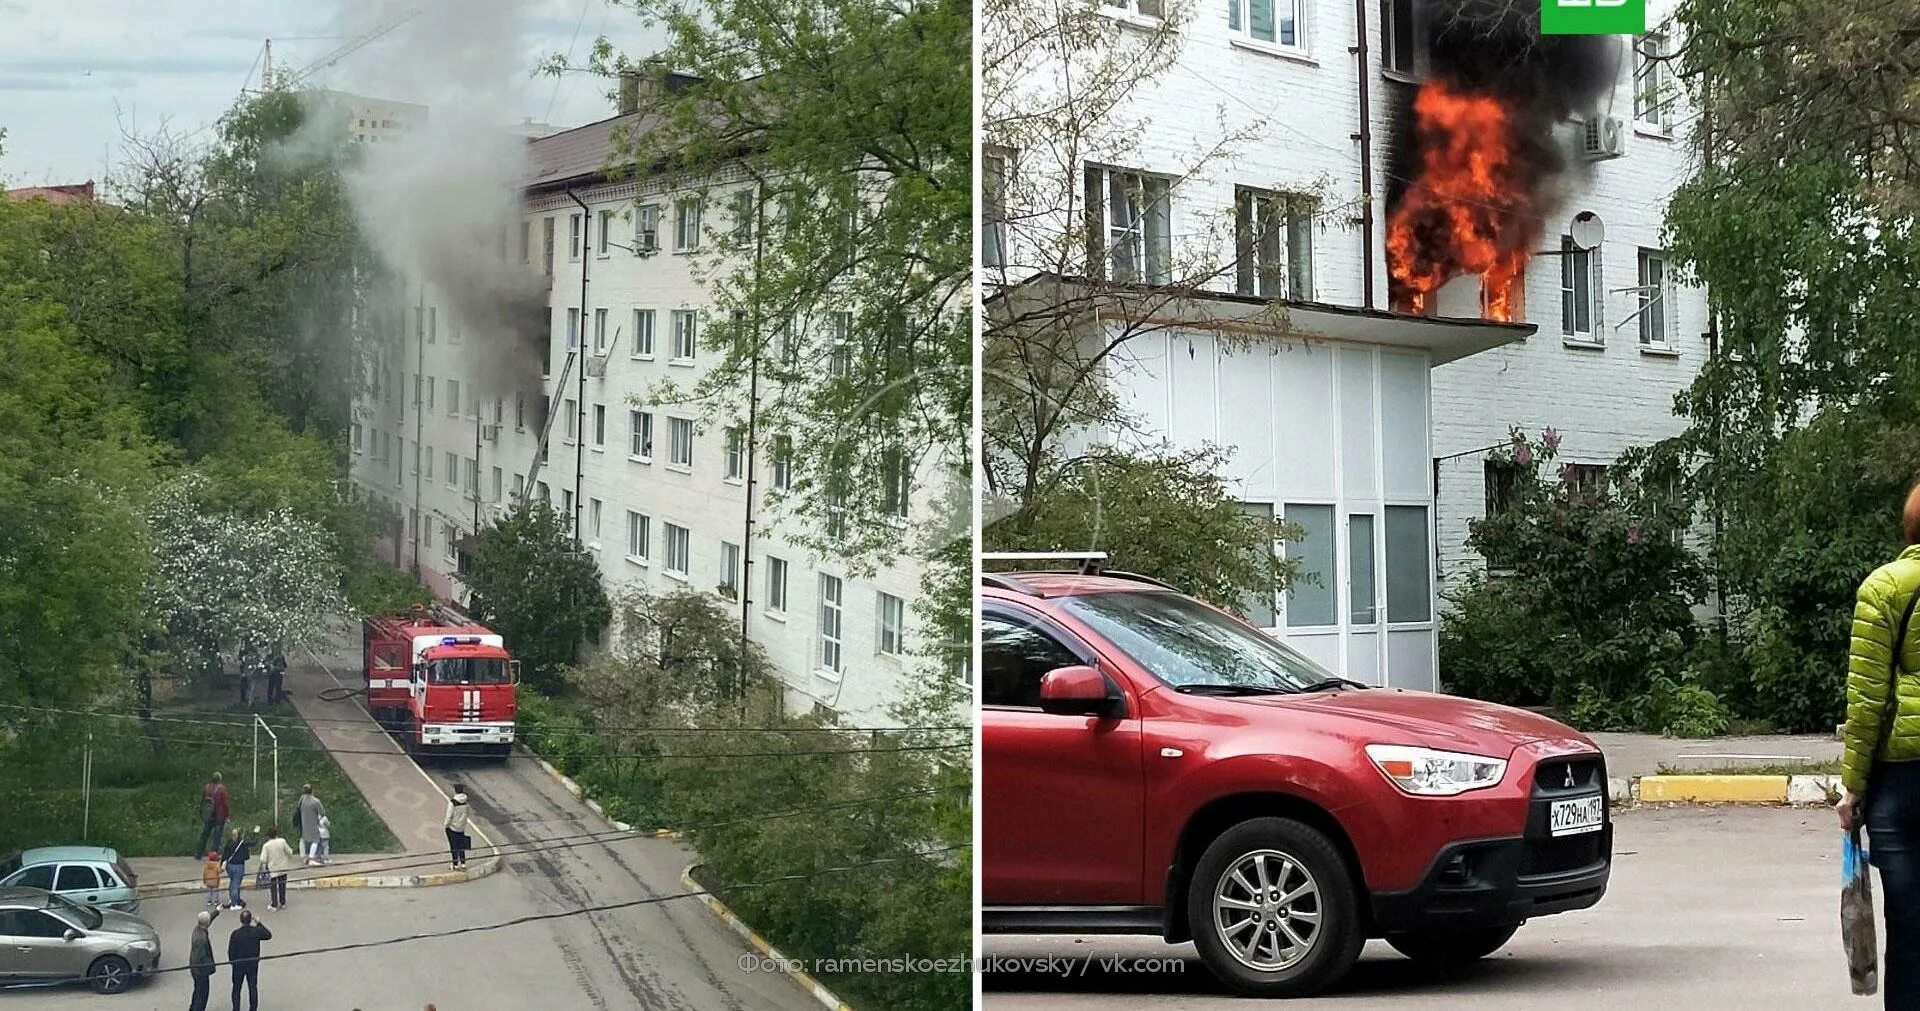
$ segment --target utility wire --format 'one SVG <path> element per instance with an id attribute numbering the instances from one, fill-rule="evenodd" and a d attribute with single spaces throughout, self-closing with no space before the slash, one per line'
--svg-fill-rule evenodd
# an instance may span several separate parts
<path id="1" fill-rule="evenodd" d="M 859 733 L 946 732 L 974 729 L 971 724 L 821 727 L 733 726 L 694 727 L 671 725 L 596 724 L 576 730 L 562 731 L 542 728 L 539 732 L 546 735 L 568 736 L 609 732 L 638 732 L 668 734 L 735 733 Z M 80 709 L 8 703 L 0 703 L 0 709 L 39 713 L 232 727 L 246 729 L 254 726 L 251 715 L 234 712 L 178 710 L 143 717 L 136 713 L 91 709 Z M 263 715 L 262 720 L 275 729 L 297 729 L 314 724 L 348 724 L 351 731 L 384 735 L 389 732 L 377 725 L 367 726 L 368 718 L 324 717 L 269 718 Z"/>
<path id="2" fill-rule="evenodd" d="M 689 752 L 659 753 L 627 752 L 599 753 L 594 757 L 616 759 L 657 760 L 779 757 L 800 757 L 824 755 L 943 751 L 971 748 L 971 741 L 945 744 L 803 750 L 708 753 Z M 111 740 L 143 741 L 194 746 L 245 748 L 252 746 L 250 741 L 206 738 L 186 738 L 137 734 L 117 734 L 95 733 L 96 737 Z M 282 751 L 313 752 L 341 755 L 376 755 L 393 757 L 397 752 L 384 749 L 362 749 L 280 744 L 276 748 Z M 539 756 L 531 753 L 511 752 L 503 756 L 485 756 L 517 760 L 538 760 Z"/>
<path id="3" fill-rule="evenodd" d="M 971 784 L 967 783 L 795 808 L 755 813 L 712 821 L 682 825 L 671 831 L 688 832 L 821 812 L 853 809 L 971 789 Z M 469 855 L 511 857 L 652 837 L 645 830 L 605 829 L 592 832 L 495 844 L 470 850 Z M 407 869 L 446 865 L 448 857 L 437 855 L 390 864 L 394 857 L 368 856 L 326 865 L 327 873 L 299 879 L 311 881 L 357 876 L 370 866 L 382 873 Z M 143 883 L 156 887 L 202 883 L 202 878 L 197 877 Z"/>

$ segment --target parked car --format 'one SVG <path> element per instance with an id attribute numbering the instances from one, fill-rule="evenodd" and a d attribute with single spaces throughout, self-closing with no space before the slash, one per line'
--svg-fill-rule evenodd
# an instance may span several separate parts
<path id="1" fill-rule="evenodd" d="M 113 848 L 87 846 L 56 846 L 29 849 L 0 861 L 0 887 L 15 886 L 37 888 L 57 893 L 77 903 L 129 912 L 138 911 L 137 876 Z"/>
<path id="2" fill-rule="evenodd" d="M 1492 954 L 1529 918 L 1595 906 L 1610 874 L 1612 833 L 1604 758 L 1592 740 L 1555 721 L 1521 710 L 1438 694 L 1365 686 L 1340 677 L 1229 614 L 1140 576 L 1017 573 L 984 576 L 982 615 L 983 926 L 988 932 L 1158 934 L 1172 944 L 1192 939 L 1206 965 L 1232 988 L 1255 996 L 1295 996 L 1325 989 L 1348 972 L 1367 938 L 1382 938 L 1411 958 L 1457 964 Z"/>
<path id="3" fill-rule="evenodd" d="M 100 994 L 125 991 L 135 979 L 153 974 L 158 964 L 161 950 L 157 932 L 144 920 L 130 913 L 82 905 L 42 889 L 0 886 L 0 980 L 10 984 L 84 981 Z"/>

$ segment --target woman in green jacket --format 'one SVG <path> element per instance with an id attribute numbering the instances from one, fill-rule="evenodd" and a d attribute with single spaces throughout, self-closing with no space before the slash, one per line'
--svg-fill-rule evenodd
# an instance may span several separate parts
<path id="1" fill-rule="evenodd" d="M 1883 970 L 1885 1008 L 1920 1009 L 1920 672 L 1920 637 L 1908 632 L 1920 594 L 1920 484 L 1911 489 L 1903 509 L 1902 530 L 1906 547 L 1897 558 L 1872 572 L 1859 587 L 1852 627 L 1846 694 L 1843 771 L 1844 795 L 1837 806 L 1840 825 L 1849 833 L 1864 820 L 1872 864 L 1880 870 L 1886 920 L 1886 953 Z"/>

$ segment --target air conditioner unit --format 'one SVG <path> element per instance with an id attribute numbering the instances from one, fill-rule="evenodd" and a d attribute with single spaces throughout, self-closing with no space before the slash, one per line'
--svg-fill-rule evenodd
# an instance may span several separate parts
<path id="1" fill-rule="evenodd" d="M 1586 120 L 1582 125 L 1581 138 L 1582 154 L 1589 160 L 1604 160 L 1620 157 L 1626 153 L 1622 120 L 1614 117 L 1596 117 Z"/>
<path id="2" fill-rule="evenodd" d="M 499 437 L 501 425 L 497 424 L 487 424 L 482 427 L 482 434 L 484 439 L 488 441 L 497 441 Z"/>
<path id="3" fill-rule="evenodd" d="M 588 378 L 605 378 L 608 356 L 604 355 L 594 355 L 588 357 L 585 364 L 586 374 Z"/>

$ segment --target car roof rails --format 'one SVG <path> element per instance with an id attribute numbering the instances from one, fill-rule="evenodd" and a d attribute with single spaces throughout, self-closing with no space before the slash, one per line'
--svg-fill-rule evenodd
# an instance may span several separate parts
<path id="1" fill-rule="evenodd" d="M 1067 550 L 1046 552 L 982 552 L 979 557 L 983 561 L 1039 561 L 1070 560 L 1079 562 L 1078 570 L 1081 575 L 1099 575 L 1109 555 L 1103 551 L 1072 552 Z"/>
<path id="2" fill-rule="evenodd" d="M 987 586 L 1007 590 L 1029 596 L 1039 597 L 1044 595 L 1038 589 L 1025 582 L 1013 576 L 1001 573 L 983 573 L 982 578 L 982 583 Z"/>
<path id="3" fill-rule="evenodd" d="M 1097 574 L 1107 577 L 1143 583 L 1169 590 L 1179 592 L 1177 587 L 1163 581 L 1147 576 L 1136 573 L 1117 570 L 1106 570 Z"/>

